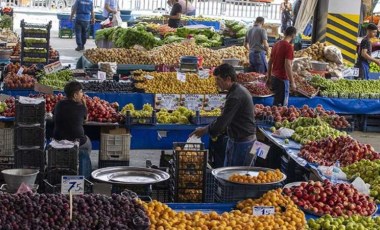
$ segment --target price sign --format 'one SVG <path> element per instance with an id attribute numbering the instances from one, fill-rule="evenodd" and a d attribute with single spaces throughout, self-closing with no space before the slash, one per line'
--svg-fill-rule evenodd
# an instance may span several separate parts
<path id="1" fill-rule="evenodd" d="M 151 80 L 155 78 L 154 77 L 150 75 L 146 75 L 144 76 L 147 80 Z"/>
<path id="2" fill-rule="evenodd" d="M 344 69 L 342 72 L 343 77 L 358 77 L 359 75 L 359 68 L 346 68 L 348 69 Z"/>
<path id="3" fill-rule="evenodd" d="M 226 95 L 222 94 L 217 94 L 213 95 L 205 95 L 204 101 L 204 105 L 203 109 L 206 110 L 212 110 L 218 108 L 223 108 L 226 100 Z"/>
<path id="4" fill-rule="evenodd" d="M 102 81 L 106 80 L 107 74 L 106 76 L 106 72 L 100 71 L 98 71 L 97 74 L 97 78 Z"/>
<path id="5" fill-rule="evenodd" d="M 178 80 L 184 83 L 186 82 L 186 74 L 185 73 L 177 72 L 177 80 Z"/>
<path id="6" fill-rule="evenodd" d="M 380 59 L 380 50 L 376 50 L 378 51 L 375 51 L 371 53 L 371 57 L 375 58 Z"/>
<path id="7" fill-rule="evenodd" d="M 18 76 L 21 76 L 23 74 L 24 68 L 22 67 L 21 66 L 17 73 Z"/>
<path id="8" fill-rule="evenodd" d="M 62 176 L 62 180 L 61 192 L 63 194 L 70 194 L 70 192 L 74 195 L 79 195 L 84 194 L 84 176 Z"/>
<path id="9" fill-rule="evenodd" d="M 270 146 L 266 145 L 265 144 L 258 141 L 255 141 L 251 149 L 250 153 L 253 155 L 255 155 L 263 159 L 266 159 L 268 153 L 270 148 Z"/>
<path id="10" fill-rule="evenodd" d="M 180 95 L 178 94 L 156 94 L 155 97 L 155 107 L 156 109 L 160 109 L 175 110 L 179 106 L 180 102 Z"/>
<path id="11" fill-rule="evenodd" d="M 56 72 L 62 69 L 63 69 L 62 63 L 59 61 L 52 63 L 44 66 L 44 70 L 46 74 L 48 74 Z"/>
<path id="12" fill-rule="evenodd" d="M 39 83 L 35 83 L 34 86 L 34 91 L 46 94 L 53 94 L 54 88 L 53 88 L 49 86 L 44 85 Z"/>
<path id="13" fill-rule="evenodd" d="M 198 111 L 202 109 L 203 105 L 204 97 L 204 95 L 194 94 L 187 94 L 185 95 L 181 95 L 181 99 L 182 103 L 181 104 L 189 109 L 194 111 Z"/>
<path id="14" fill-rule="evenodd" d="M 275 212 L 275 208 L 272 206 L 254 206 L 253 209 L 253 215 L 256 216 L 269 215 L 273 215 Z"/>
<path id="15" fill-rule="evenodd" d="M 210 70 L 202 70 L 198 71 L 198 77 L 201 79 L 205 79 L 209 78 L 209 74 L 210 76 L 209 71 Z"/>

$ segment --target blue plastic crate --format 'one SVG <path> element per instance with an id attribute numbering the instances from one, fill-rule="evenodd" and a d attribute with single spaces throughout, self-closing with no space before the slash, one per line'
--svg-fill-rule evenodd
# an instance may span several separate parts
<path id="1" fill-rule="evenodd" d="M 121 18 L 123 22 L 127 22 L 132 20 L 133 18 L 133 16 L 129 15 L 120 15 Z"/>
<path id="2" fill-rule="evenodd" d="M 74 27 L 74 23 L 72 21 L 68 20 L 60 20 L 59 23 L 59 29 L 73 29 Z"/>
<path id="3" fill-rule="evenodd" d="M 96 23 L 92 25 L 92 34 L 93 38 L 95 38 L 96 32 L 101 29 L 101 26 L 100 22 L 94 22 Z"/>
<path id="4" fill-rule="evenodd" d="M 120 13 L 122 16 L 127 15 L 131 15 L 132 11 L 130 10 L 120 10 Z"/>
<path id="5" fill-rule="evenodd" d="M 59 20 L 69 20 L 70 18 L 70 14 L 57 14 L 58 21 Z"/>

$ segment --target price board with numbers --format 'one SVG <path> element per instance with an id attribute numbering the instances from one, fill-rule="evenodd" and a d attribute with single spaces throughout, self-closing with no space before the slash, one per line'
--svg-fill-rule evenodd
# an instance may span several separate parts
<path id="1" fill-rule="evenodd" d="M 343 70 L 342 73 L 343 77 L 358 77 L 359 75 L 359 68 L 347 68 Z"/>
<path id="2" fill-rule="evenodd" d="M 217 108 L 223 108 L 226 100 L 226 95 L 224 94 L 206 94 L 204 98 L 204 104 L 203 109 L 206 110 L 213 110 Z"/>
<path id="3" fill-rule="evenodd" d="M 271 215 L 275 214 L 275 208 L 272 206 L 254 206 L 253 209 L 253 214 L 254 216 Z"/>
<path id="4" fill-rule="evenodd" d="M 172 110 L 176 110 L 180 104 L 181 100 L 180 102 L 181 95 L 179 94 L 156 94 L 155 97 L 155 109 L 163 109 Z"/>
<path id="5" fill-rule="evenodd" d="M 62 194 L 70 194 L 70 192 L 74 195 L 79 195 L 84 194 L 84 176 L 78 176 L 74 175 L 76 176 L 62 176 L 61 191 Z"/>

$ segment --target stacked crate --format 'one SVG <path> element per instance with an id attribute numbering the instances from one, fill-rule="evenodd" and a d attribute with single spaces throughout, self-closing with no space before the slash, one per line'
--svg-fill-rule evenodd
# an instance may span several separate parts
<path id="1" fill-rule="evenodd" d="M 173 161 L 169 171 L 171 175 L 170 184 L 170 191 L 171 201 L 174 202 L 197 203 L 205 201 L 206 177 L 207 159 L 207 150 L 205 150 L 203 143 L 173 143 L 174 152 L 173 153 Z"/>
<path id="2" fill-rule="evenodd" d="M 129 166 L 130 153 L 131 135 L 129 134 L 113 134 L 101 133 L 101 138 L 99 158 L 99 168 L 118 166 Z"/>
<path id="3" fill-rule="evenodd" d="M 57 14 L 57 15 L 59 22 L 59 38 L 68 37 L 68 38 L 72 38 L 73 37 L 74 29 L 74 24 L 73 20 L 70 20 L 70 15 L 68 14 Z"/>
<path id="4" fill-rule="evenodd" d="M 45 165 L 44 149 L 45 143 L 45 102 L 46 101 L 42 100 L 37 104 L 22 103 L 18 100 L 16 100 L 15 109 L 16 107 L 15 121 L 14 136 L 14 140 L 15 152 L 14 150 L 15 166 L 17 168 L 28 168 L 39 169 L 41 173 L 37 179 L 37 183 L 40 183 L 41 176 L 44 171 Z"/>

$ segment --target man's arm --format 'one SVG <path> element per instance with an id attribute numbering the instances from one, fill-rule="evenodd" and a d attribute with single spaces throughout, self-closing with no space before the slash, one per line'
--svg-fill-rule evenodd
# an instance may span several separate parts
<path id="1" fill-rule="evenodd" d="M 251 30 L 248 30 L 245 37 L 244 42 L 244 47 L 248 50 L 249 50 L 249 46 L 248 39 L 249 31 Z"/>
<path id="2" fill-rule="evenodd" d="M 212 123 L 208 126 L 208 131 L 211 136 L 217 136 L 219 135 L 226 130 L 227 126 L 229 126 L 231 123 L 240 106 L 239 101 L 237 98 L 229 98 L 226 102 L 225 106 L 221 115 Z"/>
<path id="3" fill-rule="evenodd" d="M 285 70 L 290 82 L 290 86 L 293 91 L 294 89 L 295 91 L 296 87 L 293 76 L 292 65 L 292 60 L 288 59 L 285 59 Z"/>
<path id="4" fill-rule="evenodd" d="M 263 40 L 263 45 L 265 50 L 268 51 L 269 51 L 269 44 L 267 40 Z"/>
<path id="5" fill-rule="evenodd" d="M 74 19 L 73 18 L 76 13 L 78 1 L 76 0 L 74 4 L 73 3 L 70 17 L 70 21 Z"/>
<path id="6" fill-rule="evenodd" d="M 116 14 L 118 12 L 115 10 L 111 9 L 109 3 L 105 3 L 105 7 L 104 8 L 110 13 Z"/>
<path id="7" fill-rule="evenodd" d="M 370 56 L 367 52 L 369 50 L 365 49 L 362 49 L 361 52 L 361 56 L 367 60 L 367 61 L 371 61 L 377 63 L 375 64 L 380 65 L 380 59 L 377 59 Z"/>

